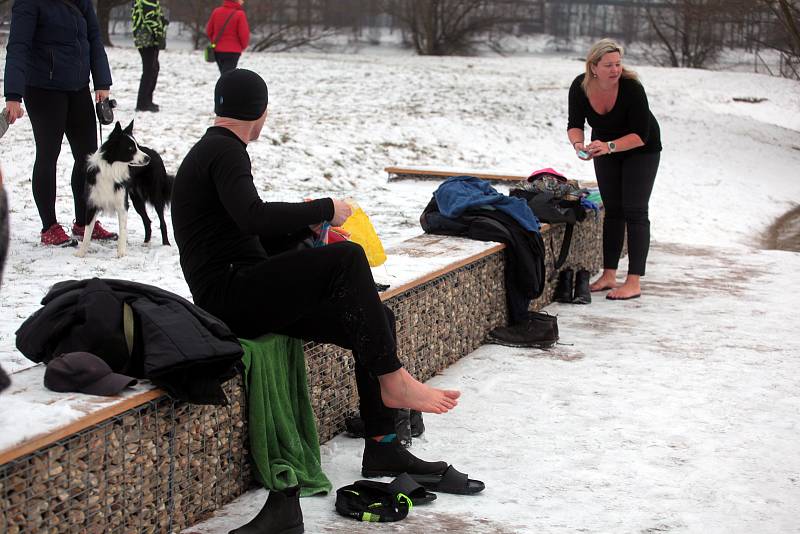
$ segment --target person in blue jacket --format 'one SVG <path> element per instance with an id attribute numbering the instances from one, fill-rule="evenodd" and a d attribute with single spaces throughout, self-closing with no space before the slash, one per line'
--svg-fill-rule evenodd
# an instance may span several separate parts
<path id="1" fill-rule="evenodd" d="M 22 104 L 24 100 L 33 130 L 36 152 L 32 182 L 33 194 L 42 223 L 41 244 L 57 246 L 77 246 L 77 240 L 67 234 L 56 218 L 56 166 L 64 133 L 68 139 L 74 159 L 71 181 L 74 200 L 75 219 L 72 228 L 72 236 L 82 236 L 86 217 L 85 185 L 87 176 L 87 156 L 97 150 L 95 111 L 89 85 L 90 74 L 94 85 L 96 103 L 109 96 L 112 79 L 106 54 L 101 40 L 97 18 L 91 0 L 16 0 L 13 5 L 5 68 L 5 93 L 8 122 L 12 124 L 24 115 Z M 93 239 L 116 239 L 117 235 L 104 229 L 98 224 L 94 228 Z"/>

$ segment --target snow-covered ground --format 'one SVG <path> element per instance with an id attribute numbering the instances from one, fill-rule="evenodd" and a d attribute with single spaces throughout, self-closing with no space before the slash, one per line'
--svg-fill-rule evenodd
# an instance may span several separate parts
<path id="1" fill-rule="evenodd" d="M 658 243 L 651 252 L 646 295 L 638 301 L 610 302 L 597 295 L 590 306 L 554 304 L 547 311 L 558 314 L 562 343 L 551 350 L 514 349 L 485 345 L 432 380 L 431 384 L 462 389 L 462 402 L 450 414 L 425 417 L 426 433 L 412 444 L 412 453 L 429 460 L 444 459 L 487 485 L 479 496 L 440 495 L 432 505 L 414 507 L 405 521 L 376 527 L 336 515 L 333 495 L 301 499 L 307 533 L 372 533 L 376 532 L 500 534 L 621 533 L 773 534 L 797 532 L 800 507 L 800 342 L 795 335 L 798 317 L 784 293 L 800 272 L 800 254 Z M 322 446 L 322 466 L 336 489 L 360 478 L 362 441 L 340 436 Z M 184 534 L 221 534 L 250 520 L 264 504 L 266 490 L 248 492 L 205 523 L 185 530 Z"/>
<path id="2" fill-rule="evenodd" d="M 366 210 L 387 245 L 421 232 L 417 220 L 436 183 L 387 183 L 383 167 L 394 164 L 451 166 L 524 172 L 550 166 L 574 178 L 593 179 L 592 165 L 576 159 L 566 139 L 566 89 L 583 66 L 570 55 L 534 57 L 423 58 L 410 56 L 296 54 L 245 54 L 240 65 L 261 72 L 270 87 L 270 117 L 262 140 L 249 146 L 258 187 L 265 198 L 285 201 L 327 195 L 354 197 Z M 664 153 L 651 204 L 653 240 L 705 244 L 756 244 L 763 229 L 800 198 L 800 90 L 795 82 L 751 74 L 656 68 L 634 65 L 643 77 L 654 113 L 662 126 Z M 131 210 L 129 256 L 117 261 L 110 247 L 94 243 L 86 259 L 73 258 L 68 252 L 38 246 L 40 224 L 29 186 L 34 154 L 30 123 L 24 118 L 0 142 L 11 208 L 12 240 L 0 309 L 0 361 L 12 372 L 30 365 L 14 349 L 15 328 L 38 307 L 38 301 L 55 280 L 98 276 L 130 278 L 190 295 L 181 276 L 175 247 L 141 246 L 143 230 L 136 214 Z M 118 47 L 109 50 L 114 76 L 113 94 L 118 101 L 117 118 L 126 123 L 133 118 L 139 141 L 161 152 L 169 170 L 175 173 L 183 156 L 210 124 L 216 66 L 204 63 L 199 54 L 186 50 L 167 51 L 161 55 L 161 75 L 156 95 L 162 113 L 133 114 L 141 62 L 136 49 Z M 73 220 L 69 172 L 73 163 L 65 140 L 59 165 L 58 215 L 64 225 Z M 759 104 L 733 102 L 738 95 L 769 99 Z M 106 217 L 104 224 L 114 230 L 117 221 Z"/>
<path id="3" fill-rule="evenodd" d="M 657 68 L 633 65 L 641 75 L 654 113 L 661 123 L 664 152 L 650 207 L 654 245 L 642 300 L 628 303 L 597 302 L 588 307 L 556 306 L 565 345 L 549 352 L 484 347 L 434 380 L 464 389 L 464 401 L 452 415 L 427 418 L 428 431 L 413 450 L 424 457 L 441 456 L 488 484 L 485 494 L 469 499 L 442 495 L 432 507 L 415 509 L 407 522 L 383 528 L 407 532 L 796 532 L 800 499 L 800 446 L 797 439 L 800 414 L 800 346 L 794 334 L 798 317 L 791 296 L 800 267 L 797 254 L 756 251 L 762 230 L 800 199 L 800 86 L 794 82 L 754 74 Z M 387 182 L 384 166 L 402 164 L 525 172 L 551 166 L 576 179 L 593 179 L 592 166 L 576 159 L 565 135 L 567 88 L 583 66 L 572 53 L 511 57 L 423 58 L 402 54 L 291 54 L 244 54 L 240 66 L 260 71 L 270 86 L 270 117 L 262 140 L 249 146 L 258 188 L 266 199 L 290 200 L 329 195 L 355 198 L 370 215 L 386 246 L 419 233 L 417 219 L 437 183 Z M 14 349 L 14 331 L 34 310 L 52 282 L 96 276 L 138 280 L 189 296 L 174 247 L 142 246 L 142 225 L 131 209 L 128 257 L 116 259 L 113 246 L 93 243 L 86 259 L 38 245 L 40 224 L 29 188 L 34 155 L 31 129 L 26 117 L 0 140 L 0 157 L 11 207 L 11 250 L 0 298 L 0 365 L 14 372 L 33 365 Z M 133 114 L 141 62 L 135 49 L 120 47 L 109 50 L 120 121 L 135 119 L 139 141 L 160 151 L 171 172 L 210 124 L 216 66 L 203 63 L 200 54 L 176 47 L 163 53 L 156 101 L 163 107 L 160 114 Z M 339 437 L 323 447 L 324 466 L 337 487 L 358 478 L 359 442 Z M 368 530 L 336 516 L 329 497 L 303 500 L 308 533 Z M 245 521 L 264 498 L 255 493 L 195 532 L 222 532 Z M 64 225 L 72 221 L 69 148 L 65 141 L 59 165 L 58 216 Z M 767 98 L 760 104 L 734 102 L 733 97 Z M 116 220 L 105 218 L 104 225 L 116 230 Z"/>

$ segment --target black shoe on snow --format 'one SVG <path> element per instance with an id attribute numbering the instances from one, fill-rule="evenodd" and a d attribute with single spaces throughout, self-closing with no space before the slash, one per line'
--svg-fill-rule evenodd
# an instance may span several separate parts
<path id="1" fill-rule="evenodd" d="M 554 295 L 553 300 L 560 303 L 571 303 L 573 299 L 573 269 L 564 269 L 559 274 L 557 284 Z"/>
<path id="2" fill-rule="evenodd" d="M 591 304 L 591 294 L 589 282 L 590 274 L 588 270 L 582 270 L 577 271 L 575 276 L 574 293 L 572 303 L 577 304 Z"/>
<path id="3" fill-rule="evenodd" d="M 421 460 L 405 449 L 398 440 L 383 444 L 367 437 L 362 460 L 362 476 L 367 478 L 385 476 L 396 476 L 402 473 L 426 475 L 431 474 L 441 475 L 448 467 L 447 462 L 429 462 Z"/>
<path id="4" fill-rule="evenodd" d="M 271 490 L 265 504 L 255 518 L 243 526 L 229 532 L 229 534 L 302 534 L 304 530 L 303 517 L 299 502 L 300 491 L 298 485 L 281 491 Z"/>
<path id="5" fill-rule="evenodd" d="M 555 344 L 558 338 L 556 334 L 552 322 L 538 319 L 530 319 L 517 324 L 503 327 L 498 327 L 490 331 L 487 335 L 486 342 L 496 344 L 513 347 L 548 348 Z"/>

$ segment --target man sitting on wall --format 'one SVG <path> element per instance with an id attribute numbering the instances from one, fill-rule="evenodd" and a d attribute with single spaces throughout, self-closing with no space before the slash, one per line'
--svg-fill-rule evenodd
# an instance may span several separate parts
<path id="1" fill-rule="evenodd" d="M 398 361 L 393 314 L 380 301 L 366 256 L 359 244 L 342 242 L 316 248 L 297 248 L 297 244 L 309 235 L 309 228 L 328 221 L 335 226 L 342 224 L 352 212 L 343 200 L 325 198 L 299 203 L 265 202 L 257 195 L 246 145 L 259 137 L 267 116 L 268 89 L 262 77 L 250 70 L 237 69 L 222 75 L 216 85 L 214 97 L 215 123 L 187 154 L 177 173 L 172 200 L 172 218 L 181 266 L 196 304 L 223 320 L 241 338 L 253 338 L 272 333 L 341 346 L 353 350 L 361 415 L 365 423 L 364 475 L 371 476 L 400 474 L 441 475 L 448 469 L 446 462 L 425 462 L 415 457 L 398 443 L 394 434 L 394 408 L 407 408 L 430 413 L 443 413 L 456 407 L 459 391 L 431 388 L 412 377 Z M 303 524 L 295 488 L 281 492 L 272 491 L 263 511 L 250 523 L 238 532 L 277 532 Z"/>

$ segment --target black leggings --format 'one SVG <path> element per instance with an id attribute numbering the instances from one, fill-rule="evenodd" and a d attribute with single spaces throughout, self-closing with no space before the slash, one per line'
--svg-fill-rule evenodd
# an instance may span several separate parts
<path id="1" fill-rule="evenodd" d="M 650 223 L 648 215 L 648 205 L 660 161 L 660 153 L 649 153 L 627 154 L 621 153 L 594 158 L 594 165 L 605 212 L 603 232 L 603 260 L 605 269 L 617 269 L 627 228 L 629 260 L 628 274 L 644 276 L 650 240 Z"/>
<path id="2" fill-rule="evenodd" d="M 215 52 L 215 59 L 221 75 L 229 71 L 236 69 L 241 55 L 240 53 L 226 52 Z"/>
<path id="3" fill-rule="evenodd" d="M 402 365 L 397 357 L 394 314 L 380 302 L 366 256 L 361 246 L 350 242 L 343 242 L 316 248 L 284 252 L 253 266 L 231 267 L 228 273 L 206 296 L 196 295 L 197 304 L 221 319 L 240 337 L 253 338 L 269 333 L 281 334 L 309 341 L 334 344 L 352 350 L 355 358 L 355 373 L 361 412 L 367 435 L 375 436 L 394 432 L 394 410 L 383 406 L 377 376 L 400 369 Z"/>
<path id="4" fill-rule="evenodd" d="M 153 104 L 153 94 L 156 87 L 160 66 L 158 58 L 159 54 L 159 49 L 156 45 L 151 47 L 138 48 L 142 59 L 142 76 L 141 76 L 136 105 L 137 109 L 142 109 Z"/>
<path id="5" fill-rule="evenodd" d="M 68 91 L 50 90 L 27 86 L 24 100 L 33 130 L 36 149 L 36 155 L 33 169 L 32 186 L 34 197 L 42 223 L 44 231 L 57 222 L 55 209 L 56 193 L 56 165 L 60 153 L 63 136 L 66 134 L 74 159 L 71 181 L 75 213 L 75 223 L 84 226 L 86 211 L 85 186 L 87 175 L 87 157 L 97 150 L 96 121 L 92 97 L 88 86 L 78 91 Z"/>

